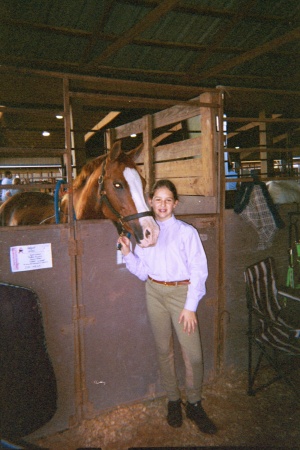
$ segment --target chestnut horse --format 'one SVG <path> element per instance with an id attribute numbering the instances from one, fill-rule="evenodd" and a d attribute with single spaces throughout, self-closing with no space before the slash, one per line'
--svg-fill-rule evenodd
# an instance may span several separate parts
<path id="1" fill-rule="evenodd" d="M 134 160 L 139 154 L 142 149 L 142 145 L 126 153 L 122 151 L 120 141 L 116 141 L 107 155 L 98 157 L 84 166 L 73 184 L 73 203 L 74 213 L 77 220 L 98 219 L 111 219 L 116 226 L 119 234 L 128 232 L 134 235 L 137 242 L 141 247 L 147 247 L 156 243 L 159 232 L 159 228 L 154 219 L 145 201 L 144 195 L 145 181 L 138 171 Z M 10 197 L 0 208 L 0 225 L 7 226 L 43 224 L 55 223 L 54 199 L 51 195 L 38 192 L 23 192 Z M 63 223 L 68 221 L 68 194 L 65 194 L 61 201 L 60 216 Z"/>

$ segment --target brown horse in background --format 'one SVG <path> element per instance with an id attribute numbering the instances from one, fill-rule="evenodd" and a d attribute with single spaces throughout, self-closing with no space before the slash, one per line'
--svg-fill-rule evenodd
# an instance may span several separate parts
<path id="1" fill-rule="evenodd" d="M 107 155 L 98 157 L 84 166 L 73 184 L 73 202 L 74 214 L 77 220 L 98 219 L 111 219 L 116 226 L 119 233 L 129 232 L 134 235 L 138 244 L 144 248 L 155 244 L 159 233 L 159 229 L 145 201 L 144 195 L 145 181 L 138 171 L 134 160 L 139 154 L 142 149 L 142 145 L 137 148 L 126 153 L 122 151 L 120 141 L 117 141 Z M 51 195 L 38 192 L 23 192 L 15 195 L 2 204 L 0 208 L 0 225 L 5 226 L 44 224 L 55 223 L 55 216 L 54 199 Z M 65 194 L 61 201 L 60 216 L 62 222 L 67 222 L 69 213 L 68 208 L 68 194 Z"/>

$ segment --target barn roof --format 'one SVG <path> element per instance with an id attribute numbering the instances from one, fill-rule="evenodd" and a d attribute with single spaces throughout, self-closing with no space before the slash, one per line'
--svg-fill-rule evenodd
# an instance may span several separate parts
<path id="1" fill-rule="evenodd" d="M 201 0 L 159 0 L 117 0 L 113 1 L 85 0 L 49 0 L 39 1 L 1 0 L 1 56 L 2 64 L 101 76 L 187 85 L 206 86 L 227 85 L 271 88 L 298 89 L 300 43 L 299 38 L 299 19 L 300 5 L 298 0 Z"/>
<path id="2" fill-rule="evenodd" d="M 141 116 L 144 112 L 161 110 L 174 102 L 191 99 L 204 89 L 219 86 L 242 89 L 229 91 L 228 108 L 252 112 L 253 106 L 268 104 L 269 92 L 283 93 L 275 100 L 276 106 L 270 106 L 270 113 L 276 112 L 277 104 L 291 116 L 299 117 L 299 75 L 300 53 L 299 0 L 96 0 L 2 0 L 0 7 L 0 43 L 0 105 L 6 107 L 6 127 L 15 123 L 15 116 L 9 116 L 9 110 L 16 112 L 18 108 L 25 108 L 28 112 L 35 107 L 59 112 L 62 108 L 62 78 L 65 73 L 72 82 L 73 97 L 83 111 L 80 117 L 80 127 L 85 130 L 89 129 L 113 111 L 124 111 L 123 115 L 115 118 L 126 123 L 130 107 L 130 117 Z M 48 122 L 48 128 L 56 127 L 57 123 Z M 79 94 L 83 91 L 89 95 L 83 99 Z"/>

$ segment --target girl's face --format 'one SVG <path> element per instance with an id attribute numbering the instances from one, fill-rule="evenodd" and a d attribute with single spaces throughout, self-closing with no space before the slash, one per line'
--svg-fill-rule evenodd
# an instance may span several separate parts
<path id="1" fill-rule="evenodd" d="M 153 199 L 149 199 L 150 206 L 152 207 L 156 219 L 160 221 L 165 221 L 172 217 L 173 211 L 176 206 L 178 202 L 177 199 L 175 202 L 173 194 L 167 187 L 159 187 L 154 193 Z"/>

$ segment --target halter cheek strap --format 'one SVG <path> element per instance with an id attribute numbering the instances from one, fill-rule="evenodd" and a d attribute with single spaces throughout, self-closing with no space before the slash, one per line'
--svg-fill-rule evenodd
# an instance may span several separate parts
<path id="1" fill-rule="evenodd" d="M 117 217 L 118 221 L 121 225 L 124 232 L 124 222 L 128 222 L 142 217 L 151 216 L 153 217 L 153 212 L 151 211 L 146 211 L 130 215 L 124 217 L 117 211 L 115 209 L 112 205 L 108 198 L 105 190 L 104 189 L 104 180 L 106 164 L 106 157 L 105 159 L 102 168 L 102 172 L 98 180 L 99 187 L 100 203 L 105 202 L 105 203 L 113 214 Z"/>

